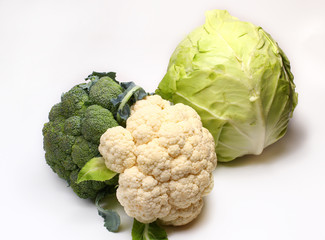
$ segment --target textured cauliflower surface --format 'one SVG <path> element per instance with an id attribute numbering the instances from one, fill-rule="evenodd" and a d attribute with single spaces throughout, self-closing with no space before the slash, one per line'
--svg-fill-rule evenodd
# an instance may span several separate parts
<path id="1" fill-rule="evenodd" d="M 202 125 L 200 117 L 191 107 L 181 104 L 171 105 L 159 96 L 149 96 L 133 105 L 130 116 L 127 121 L 126 128 L 118 127 L 110 128 L 101 136 L 99 150 L 103 157 L 108 168 L 120 173 L 117 195 L 118 200 L 124 207 L 127 214 L 144 223 L 149 223 L 159 219 L 161 223 L 168 225 L 183 225 L 188 223 L 198 216 L 203 206 L 203 196 L 207 195 L 213 188 L 213 179 L 212 172 L 215 168 L 217 163 L 213 137 Z"/>

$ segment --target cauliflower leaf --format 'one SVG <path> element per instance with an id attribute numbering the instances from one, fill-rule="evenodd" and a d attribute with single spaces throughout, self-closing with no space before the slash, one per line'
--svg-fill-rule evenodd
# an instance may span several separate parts
<path id="1" fill-rule="evenodd" d="M 135 219 L 134 220 L 132 231 L 132 240 L 168 240 L 166 231 L 158 225 L 156 221 L 148 224 L 145 224 L 140 222 Z"/>
<path id="2" fill-rule="evenodd" d="M 100 206 L 100 201 L 107 196 L 105 190 L 97 195 L 95 202 L 95 204 L 98 210 L 98 214 L 102 217 L 104 218 L 104 225 L 108 231 L 113 232 L 117 232 L 120 225 L 120 217 L 118 213 L 116 211 L 108 209 L 104 209 L 104 208 Z"/>
<path id="3" fill-rule="evenodd" d="M 77 183 L 78 183 L 89 180 L 93 180 L 102 182 L 108 180 L 112 179 L 117 173 L 111 170 L 106 167 L 104 158 L 100 157 L 96 157 L 87 162 L 83 168 L 80 171 L 78 175 Z"/>

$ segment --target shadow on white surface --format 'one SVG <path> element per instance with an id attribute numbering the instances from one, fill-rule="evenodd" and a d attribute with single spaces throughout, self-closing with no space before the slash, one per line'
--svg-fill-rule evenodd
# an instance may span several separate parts
<path id="1" fill-rule="evenodd" d="M 126 213 L 124 209 L 118 201 L 115 194 L 114 195 L 110 195 L 104 198 L 103 201 L 102 207 L 105 209 L 111 209 L 115 211 L 119 214 L 121 223 L 119 227 L 118 232 L 130 232 L 132 228 L 133 222 L 133 218 L 129 217 Z"/>

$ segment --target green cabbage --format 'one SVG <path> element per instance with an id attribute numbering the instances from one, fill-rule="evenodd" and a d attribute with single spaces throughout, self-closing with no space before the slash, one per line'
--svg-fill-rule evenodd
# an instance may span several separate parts
<path id="1" fill-rule="evenodd" d="M 263 29 L 248 22 L 240 21 L 224 10 L 214 10 L 206 12 L 206 23 L 192 32 L 177 46 L 171 57 L 167 72 L 155 92 L 174 103 L 184 103 L 194 108 L 201 117 L 203 124 L 214 136 L 218 160 L 225 162 L 247 154 L 260 154 L 265 147 L 277 141 L 286 133 L 288 122 L 297 103 L 297 96 L 288 58 L 273 39 Z"/>

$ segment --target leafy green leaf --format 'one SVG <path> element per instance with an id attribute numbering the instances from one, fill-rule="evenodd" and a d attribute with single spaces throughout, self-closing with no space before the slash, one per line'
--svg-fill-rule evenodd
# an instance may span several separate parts
<path id="1" fill-rule="evenodd" d="M 116 73 L 114 72 L 97 72 L 93 71 L 92 74 L 88 75 L 88 77 L 84 80 L 93 80 L 94 78 L 109 77 L 113 80 L 117 82 L 118 83 L 119 83 L 116 79 Z"/>
<path id="2" fill-rule="evenodd" d="M 168 240 L 167 235 L 167 234 L 163 228 L 162 228 L 155 222 L 149 224 L 145 224 L 140 222 L 135 219 L 134 220 L 132 231 L 132 240 Z"/>
<path id="3" fill-rule="evenodd" d="M 137 101 L 142 99 L 146 96 L 148 95 L 145 91 L 144 89 L 139 86 L 135 85 L 135 83 L 133 82 L 125 82 L 120 84 L 125 90 L 124 92 L 120 94 L 117 98 L 111 100 L 114 106 L 118 106 L 116 117 L 117 120 L 120 125 L 125 126 L 126 121 L 130 115 L 131 111 L 131 106 Z"/>
<path id="4" fill-rule="evenodd" d="M 98 210 L 98 214 L 102 217 L 104 218 L 104 225 L 108 231 L 113 232 L 117 232 L 120 225 L 120 217 L 117 212 L 113 211 L 115 210 L 105 209 L 100 206 L 100 202 L 106 195 L 106 191 L 99 193 L 96 198 L 95 203 Z"/>
<path id="5" fill-rule="evenodd" d="M 289 120 L 297 104 L 297 97 L 289 60 L 273 38 L 260 27 L 232 16 L 225 10 L 212 10 L 206 12 L 206 21 L 204 25 L 197 28 L 182 40 L 171 56 L 167 72 L 161 81 L 156 91 L 161 97 L 174 103 L 182 103 L 191 107 L 199 114 L 204 127 L 208 129 L 213 136 L 215 141 L 218 161 L 223 162 L 231 161 L 238 157 L 248 154 L 260 154 L 264 148 L 280 139 L 286 133 Z"/>
<path id="6" fill-rule="evenodd" d="M 78 183 L 89 180 L 102 181 L 104 181 L 112 179 L 117 173 L 111 170 L 106 167 L 104 159 L 101 157 L 96 157 L 87 162 L 83 168 L 80 171 L 78 175 L 77 183 Z"/>

